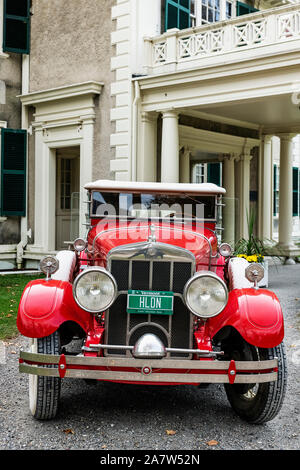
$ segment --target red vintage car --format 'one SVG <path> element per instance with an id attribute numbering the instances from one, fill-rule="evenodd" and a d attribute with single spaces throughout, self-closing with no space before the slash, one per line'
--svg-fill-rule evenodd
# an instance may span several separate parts
<path id="1" fill-rule="evenodd" d="M 264 272 L 260 265 L 232 256 L 231 247 L 225 243 L 219 245 L 217 219 L 225 190 L 213 184 L 184 184 L 134 183 L 101 180 L 85 185 L 88 192 L 89 222 L 87 238 L 74 240 L 74 250 L 63 250 L 55 256 L 47 256 L 41 260 L 41 268 L 47 278 L 32 281 L 26 286 L 19 305 L 17 325 L 21 334 L 32 339 L 30 350 L 20 354 L 20 372 L 30 373 L 29 396 L 31 414 L 38 419 L 51 419 L 57 414 L 61 383 L 65 377 L 145 385 L 150 384 L 169 386 L 183 384 L 198 386 L 204 384 L 223 383 L 231 406 L 240 417 L 251 423 L 262 423 L 274 418 L 280 410 L 285 394 L 287 369 L 283 343 L 284 329 L 282 310 L 275 293 L 257 286 Z"/>

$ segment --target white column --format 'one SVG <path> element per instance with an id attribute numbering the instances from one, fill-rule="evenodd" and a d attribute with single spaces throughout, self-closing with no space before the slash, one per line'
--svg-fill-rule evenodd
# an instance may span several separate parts
<path id="1" fill-rule="evenodd" d="M 183 183 L 190 183 L 190 160 L 191 152 L 188 148 L 184 148 L 180 155 L 180 182 Z"/>
<path id="2" fill-rule="evenodd" d="M 279 246 L 286 249 L 295 248 L 292 241 L 292 227 L 293 217 L 292 213 L 293 197 L 292 167 L 293 165 L 292 140 L 295 134 L 280 134 L 280 169 L 279 192 Z"/>
<path id="3" fill-rule="evenodd" d="M 246 154 L 240 156 L 238 161 L 237 172 L 237 194 L 238 202 L 237 225 L 237 236 L 240 238 L 248 238 L 248 234 L 247 213 L 249 216 L 250 200 L 249 196 L 250 190 L 250 163 L 252 156 L 246 153 Z"/>
<path id="4" fill-rule="evenodd" d="M 179 182 L 179 140 L 178 117 L 178 113 L 173 110 L 169 110 L 162 113 L 162 138 L 161 161 L 161 182 Z"/>
<path id="5" fill-rule="evenodd" d="M 138 164 L 138 173 L 137 171 L 138 181 L 147 181 L 152 182 L 156 181 L 156 167 L 157 145 L 157 116 L 150 113 L 143 112 L 141 115 L 141 133 L 139 157 L 137 164 Z"/>
<path id="6" fill-rule="evenodd" d="M 230 243 L 233 245 L 235 240 L 235 168 L 234 163 L 236 156 L 233 154 L 226 156 L 224 154 L 223 165 L 223 186 L 226 190 L 226 194 L 223 198 L 223 202 L 225 205 L 222 212 L 223 224 L 224 231 L 223 232 L 223 241 Z"/>
<path id="7" fill-rule="evenodd" d="M 262 137 L 262 144 L 261 149 L 262 153 L 261 157 L 262 175 L 261 179 L 262 183 L 261 192 L 261 237 L 267 239 L 272 239 L 272 177 L 273 173 L 272 166 L 272 135 L 266 135 Z"/>

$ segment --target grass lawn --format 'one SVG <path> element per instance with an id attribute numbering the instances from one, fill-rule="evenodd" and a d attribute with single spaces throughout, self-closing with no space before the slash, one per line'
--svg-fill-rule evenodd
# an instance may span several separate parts
<path id="1" fill-rule="evenodd" d="M 17 336 L 18 332 L 16 325 L 16 321 L 19 302 L 25 286 L 30 281 L 42 277 L 46 277 L 43 275 L 15 275 L 11 274 L 5 275 L 0 275 L 0 340 L 3 340 Z"/>

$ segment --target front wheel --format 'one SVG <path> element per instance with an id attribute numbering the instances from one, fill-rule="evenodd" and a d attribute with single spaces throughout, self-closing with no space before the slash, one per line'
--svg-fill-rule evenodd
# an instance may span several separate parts
<path id="1" fill-rule="evenodd" d="M 29 406 L 32 416 L 39 420 L 49 420 L 54 418 L 57 413 L 60 395 L 61 379 L 55 377 L 39 376 L 31 374 L 29 376 Z M 61 350 L 59 333 L 55 331 L 52 335 L 42 338 L 32 339 L 30 351 L 33 353 L 49 354 L 56 355 L 60 354 Z M 50 368 L 54 366 L 46 366 Z"/>
<path id="2" fill-rule="evenodd" d="M 279 413 L 285 396 L 287 381 L 287 363 L 285 351 L 283 342 L 281 344 L 273 348 L 266 349 L 258 348 L 248 345 L 248 350 L 252 349 L 252 360 L 270 360 L 278 357 L 278 375 L 276 381 L 257 384 L 252 384 L 249 386 L 245 386 L 237 384 L 233 385 L 226 384 L 225 388 L 228 399 L 234 411 L 243 419 L 250 423 L 257 424 L 261 424 L 271 420 Z M 246 358 L 240 357 L 239 360 L 249 360 L 249 357 Z"/>

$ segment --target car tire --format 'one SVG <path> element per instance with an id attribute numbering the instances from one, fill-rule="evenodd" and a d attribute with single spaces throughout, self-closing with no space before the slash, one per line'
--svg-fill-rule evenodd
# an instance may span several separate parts
<path id="1" fill-rule="evenodd" d="M 229 401 L 234 411 L 244 420 L 253 424 L 261 424 L 271 420 L 278 414 L 282 406 L 285 395 L 287 383 L 287 362 L 284 344 L 283 343 L 273 348 L 266 349 L 262 348 L 255 348 L 249 345 L 256 352 L 258 360 L 271 360 L 278 357 L 278 374 L 277 381 L 256 384 L 252 384 L 247 387 L 237 384 L 230 385 L 225 383 L 225 390 Z"/>
<path id="2" fill-rule="evenodd" d="M 29 378 L 29 406 L 31 414 L 35 419 L 42 420 L 49 420 L 54 418 L 57 413 L 60 396 L 61 382 L 61 378 L 34 375 L 30 373 Z M 56 355 L 60 354 L 61 350 L 59 332 L 55 332 L 51 335 L 44 338 L 32 339 L 30 351 L 36 353 Z M 52 365 L 48 365 L 44 367 L 55 367 Z"/>

